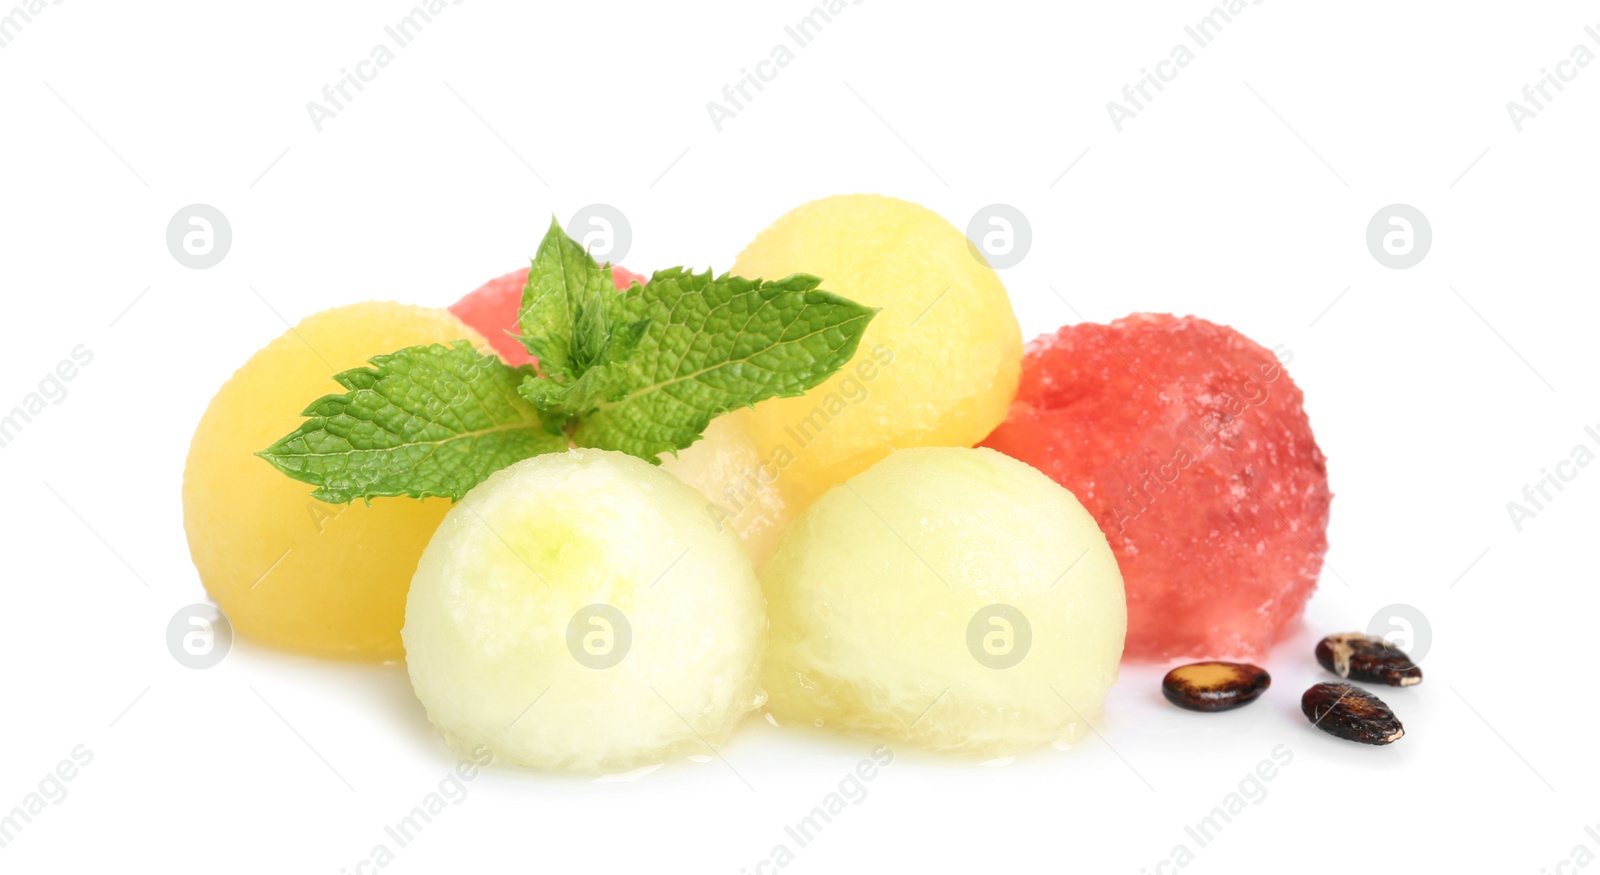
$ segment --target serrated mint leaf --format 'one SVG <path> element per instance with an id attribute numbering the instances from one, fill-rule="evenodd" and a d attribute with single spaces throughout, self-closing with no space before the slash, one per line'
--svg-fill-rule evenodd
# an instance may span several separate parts
<path id="1" fill-rule="evenodd" d="M 533 259 L 519 312 L 519 328 L 524 346 L 538 359 L 541 372 L 547 376 L 576 377 L 589 366 L 602 361 L 610 339 L 612 318 L 619 314 L 610 264 L 600 265 L 553 220 Z"/>
<path id="2" fill-rule="evenodd" d="M 662 453 L 687 448 L 718 414 L 771 397 L 798 395 L 820 383 L 852 358 L 862 335 L 876 311 L 817 288 L 822 280 L 802 273 L 772 283 L 675 269 L 656 273 L 646 284 L 621 296 L 628 320 L 647 323 L 634 354 L 618 366 L 626 375 L 627 395 L 619 400 L 603 400 L 579 422 L 572 436 L 579 445 L 620 451 L 653 461 Z"/>
<path id="3" fill-rule="evenodd" d="M 526 457 L 567 449 L 567 437 L 548 428 L 539 410 L 517 391 L 524 378 L 533 375 L 531 366 L 512 368 L 493 355 L 481 354 L 465 340 L 449 345 L 414 346 L 371 359 L 370 366 L 342 372 L 333 378 L 349 391 L 319 399 L 302 412 L 307 421 L 258 455 L 292 478 L 318 486 L 312 496 L 336 504 L 382 496 L 443 497 L 458 499 L 494 472 Z"/>

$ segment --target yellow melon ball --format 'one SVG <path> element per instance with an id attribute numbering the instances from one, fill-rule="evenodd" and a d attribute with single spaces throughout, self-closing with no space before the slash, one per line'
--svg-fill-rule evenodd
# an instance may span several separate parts
<path id="1" fill-rule="evenodd" d="M 463 752 L 486 746 L 499 760 L 540 768 L 579 771 L 625 771 L 684 755 L 713 755 L 743 717 L 762 702 L 756 679 L 766 624 L 759 584 L 733 533 L 719 529 L 703 510 L 704 496 L 648 462 L 618 452 L 581 449 L 532 457 L 491 475 L 447 515 L 423 555 L 409 592 L 404 635 L 413 690 L 449 743 Z"/>
<path id="2" fill-rule="evenodd" d="M 254 454 L 301 425 L 301 411 L 320 396 L 346 391 L 332 379 L 333 373 L 366 365 L 369 358 L 409 346 L 468 339 L 488 351 L 483 338 L 446 311 L 384 302 L 365 302 L 313 314 L 254 354 L 215 395 L 195 431 L 185 468 L 183 491 L 185 527 L 193 559 L 205 588 L 239 632 L 267 644 L 310 654 L 388 660 L 403 656 L 400 637 L 407 588 L 422 551 L 451 504 L 447 499 L 378 498 L 368 504 L 328 505 L 311 497 L 314 486 L 290 479 Z"/>
<path id="3" fill-rule="evenodd" d="M 792 518 L 777 484 L 778 468 L 759 456 L 742 416 L 734 413 L 715 418 L 700 440 L 675 455 L 663 454 L 662 467 L 702 493 L 706 499 L 705 512 L 721 528 L 730 530 L 738 535 L 748 557 L 758 570 L 765 562 Z"/>
<path id="4" fill-rule="evenodd" d="M 921 448 L 897 452 L 824 495 L 794 522 L 761 574 L 771 625 L 763 679 L 775 717 L 938 751 L 989 756 L 1012 754 L 1048 743 L 1075 743 L 1101 715 L 1104 698 L 1116 679 L 1126 631 L 1126 606 L 1119 566 L 1095 520 L 1070 492 L 1021 462 L 989 449 Z"/>
<path id="5" fill-rule="evenodd" d="M 868 327 L 853 362 L 803 396 L 761 401 L 747 417 L 751 435 L 762 458 L 780 464 L 782 489 L 798 509 L 830 487 L 866 469 L 897 447 L 975 445 L 1002 421 L 1018 385 L 1022 350 L 1020 330 L 1003 284 L 956 227 L 922 206 L 889 197 L 857 194 L 831 197 L 800 206 L 764 229 L 739 256 L 730 271 L 744 277 L 774 279 L 800 272 L 822 277 L 824 289 L 881 310 Z"/>

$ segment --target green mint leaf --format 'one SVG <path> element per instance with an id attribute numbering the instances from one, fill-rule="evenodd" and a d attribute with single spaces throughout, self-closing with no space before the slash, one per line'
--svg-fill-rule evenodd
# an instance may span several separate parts
<path id="1" fill-rule="evenodd" d="M 616 364 L 594 365 L 576 380 L 565 382 L 546 377 L 526 376 L 519 389 L 522 395 L 549 418 L 565 425 L 591 412 L 603 401 L 617 401 L 626 395 L 629 375 Z"/>
<path id="2" fill-rule="evenodd" d="M 541 372 L 548 376 L 577 378 L 591 365 L 604 362 L 610 342 L 613 318 L 620 314 L 610 264 L 600 265 L 553 220 L 533 259 L 519 312 L 519 326 L 524 346 L 538 359 Z"/>
<path id="3" fill-rule="evenodd" d="M 642 319 L 624 324 L 612 337 L 612 345 L 609 351 L 609 360 L 618 363 L 626 361 L 634 355 L 650 323 L 651 319 Z M 626 309 L 626 300 L 619 297 L 619 305 Z M 641 287 L 636 285 L 630 291 Z"/>
<path id="4" fill-rule="evenodd" d="M 604 291 L 586 290 L 577 310 L 572 343 L 572 361 L 571 376 L 580 376 L 591 367 L 623 361 L 635 350 L 648 320 L 628 323 L 625 303 L 622 294 L 611 285 L 609 264 L 605 269 L 607 278 Z"/>
<path id="5" fill-rule="evenodd" d="M 541 378 L 527 377 L 521 393 L 552 421 L 564 426 L 595 408 L 600 401 L 617 400 L 625 393 L 627 374 L 616 367 L 636 351 L 649 323 L 648 318 L 631 318 L 624 297 L 614 287 L 610 265 L 600 265 L 553 220 L 530 270 L 519 318 L 524 344 L 540 361 Z"/>
<path id="6" fill-rule="evenodd" d="M 648 283 L 621 296 L 628 321 L 645 324 L 632 356 L 617 364 L 627 394 L 619 399 L 604 398 L 580 419 L 572 436 L 579 445 L 622 451 L 654 462 L 661 453 L 689 447 L 716 415 L 772 397 L 798 395 L 822 382 L 851 359 L 868 324 L 877 311 L 819 289 L 821 279 L 800 273 L 772 283 L 675 269 L 656 273 Z"/>
<path id="7" fill-rule="evenodd" d="M 443 496 L 456 500 L 494 472 L 524 458 L 568 448 L 568 438 L 518 392 L 519 385 L 532 374 L 531 366 L 512 368 L 493 355 L 481 354 L 465 340 L 449 345 L 414 346 L 370 359 L 371 366 L 345 371 L 333 377 L 348 393 L 322 397 L 302 412 L 307 421 L 258 455 L 292 478 L 315 485 L 314 498 L 333 504 L 401 494 L 417 498 Z"/>
<path id="8" fill-rule="evenodd" d="M 370 365 L 334 376 L 347 393 L 322 397 L 306 409 L 303 425 L 258 455 L 292 478 L 313 484 L 315 498 L 336 503 L 398 495 L 460 498 L 496 471 L 532 455 L 565 450 L 570 443 L 625 452 L 655 462 L 660 454 L 689 447 L 718 414 L 772 397 L 798 395 L 824 381 L 852 358 L 875 311 L 819 289 L 820 279 L 802 273 L 772 282 L 672 269 L 618 293 L 610 266 L 598 264 L 553 221 L 532 262 L 518 317 L 521 340 L 540 365 L 514 368 L 466 343 L 412 347 L 371 359 Z"/>

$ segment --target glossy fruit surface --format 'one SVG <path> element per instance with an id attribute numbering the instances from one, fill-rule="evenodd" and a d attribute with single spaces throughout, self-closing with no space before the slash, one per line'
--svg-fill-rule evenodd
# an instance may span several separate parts
<path id="1" fill-rule="evenodd" d="M 856 194 L 831 197 L 799 206 L 760 233 L 737 258 L 731 272 L 749 278 L 777 279 L 799 272 L 821 277 L 822 288 L 880 310 L 868 328 L 852 363 L 801 397 L 764 400 L 749 413 L 749 430 L 758 452 L 783 470 L 778 482 L 793 506 L 804 507 L 831 487 L 863 471 L 895 449 L 920 446 L 972 446 L 1001 422 L 1016 391 L 1022 348 L 1019 327 L 1001 280 L 957 229 L 939 215 L 916 204 L 884 196 Z"/>
<path id="2" fill-rule="evenodd" d="M 744 715 L 761 704 L 756 674 L 767 623 L 755 574 L 732 532 L 717 530 L 697 492 L 658 467 L 622 453 L 581 449 L 532 457 L 496 473 L 474 489 L 447 515 L 423 556 L 410 590 L 404 633 L 410 679 L 431 720 L 459 751 L 486 746 L 496 759 L 539 768 L 580 771 L 623 771 L 689 754 L 713 755 Z"/>
<path id="3" fill-rule="evenodd" d="M 1118 557 L 1126 583 L 1129 615 L 1128 656 L 1137 658 L 1259 656 L 1299 618 L 1322 570 L 1331 497 L 1325 462 L 1303 408 L 1303 396 L 1276 355 L 1233 329 L 1193 317 L 1138 313 L 1107 325 L 1073 324 L 1029 343 L 1017 399 L 1006 421 L 984 444 L 1037 467 L 1078 496 L 1099 522 Z"/>
<path id="4" fill-rule="evenodd" d="M 184 520 L 192 557 L 205 588 L 240 633 L 267 644 L 313 654 L 369 659 L 400 659 L 400 635 L 406 591 L 423 549 L 451 503 L 444 499 L 379 498 L 368 504 L 328 505 L 311 497 L 313 486 L 291 479 L 253 455 L 301 425 L 300 411 L 321 396 L 345 391 L 331 377 L 336 372 L 365 365 L 371 357 L 414 345 L 468 339 L 483 346 L 483 338 L 446 311 L 384 302 L 364 302 L 313 314 L 254 354 L 213 397 L 193 436 L 183 478 Z"/>
<path id="5" fill-rule="evenodd" d="M 1116 560 L 1093 519 L 1070 493 L 1030 467 L 989 449 L 922 448 L 899 451 L 826 494 L 796 520 L 761 574 L 772 627 L 763 680 L 776 718 L 937 750 L 988 756 L 1016 753 L 1046 743 L 1072 744 L 1100 719 L 1105 695 L 1117 679 L 1127 619 Z"/>

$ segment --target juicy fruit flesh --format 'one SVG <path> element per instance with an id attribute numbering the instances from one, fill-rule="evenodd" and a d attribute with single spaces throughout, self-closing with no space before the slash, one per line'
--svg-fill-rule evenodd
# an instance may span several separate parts
<path id="1" fill-rule="evenodd" d="M 1067 491 L 1027 466 L 991 450 L 955 448 L 904 449 L 823 496 L 795 521 L 761 575 L 772 627 L 763 678 L 776 717 L 943 751 L 989 756 L 1014 753 L 1051 742 L 1074 742 L 1101 716 L 1104 697 L 1116 680 L 1126 624 L 1122 584 L 1115 559 L 1092 517 Z"/>
<path id="2" fill-rule="evenodd" d="M 705 512 L 721 526 L 737 534 L 754 567 L 761 569 L 792 517 L 779 488 L 765 481 L 761 459 L 745 428 L 741 414 L 736 412 L 714 418 L 701 439 L 676 455 L 663 454 L 662 467 L 706 496 Z"/>
<path id="3" fill-rule="evenodd" d="M 766 622 L 755 574 L 732 534 L 716 529 L 699 494 L 659 468 L 624 454 L 589 449 L 537 456 L 498 472 L 470 492 L 446 517 L 421 559 L 407 602 L 404 636 L 411 681 L 431 720 L 459 751 L 486 745 L 498 759 L 540 768 L 582 771 L 622 771 L 688 754 L 709 754 L 760 701 L 756 674 Z M 623 616 L 579 617 L 580 610 L 606 604 Z M 579 661 L 579 653 L 598 660 L 618 655 L 615 664 Z"/>
<path id="4" fill-rule="evenodd" d="M 851 364 L 801 397 L 763 400 L 748 414 L 747 423 L 760 455 L 782 470 L 778 481 L 791 505 L 801 509 L 834 485 L 860 473 L 898 447 L 974 445 L 1002 421 L 1017 384 L 1022 347 L 1020 331 L 1005 290 L 994 271 L 974 255 L 966 238 L 940 216 L 912 203 L 876 195 L 842 195 L 808 203 L 783 216 L 758 235 L 737 258 L 730 272 L 743 277 L 775 279 L 798 272 L 821 276 L 824 289 L 881 310 L 872 321 Z"/>
<path id="5" fill-rule="evenodd" d="M 383 302 L 367 302 L 315 313 L 253 355 L 215 395 L 195 432 L 186 463 L 183 489 L 185 526 L 194 563 L 206 589 L 240 633 L 268 644 L 313 654 L 372 659 L 401 658 L 400 633 L 407 587 L 425 544 L 450 506 L 448 500 L 375 499 L 372 504 L 328 505 L 311 498 L 313 486 L 290 479 L 253 454 L 299 426 L 301 409 L 321 395 L 343 391 L 331 378 L 333 372 L 363 366 L 370 357 L 412 345 L 467 339 L 483 345 L 482 337 L 445 311 Z"/>
<path id="6" fill-rule="evenodd" d="M 1071 325 L 1029 343 L 1017 399 L 1006 421 L 984 444 L 1031 464 L 1074 492 L 1098 520 L 1120 562 L 1127 589 L 1129 620 L 1128 655 L 1137 658 L 1256 656 L 1282 636 L 1304 609 L 1321 569 L 1330 500 L 1324 460 L 1302 407 L 1302 396 L 1274 354 L 1229 328 L 1192 317 L 1137 313 L 1107 325 Z"/>
<path id="7" fill-rule="evenodd" d="M 503 360 L 514 366 L 534 362 L 533 358 L 513 335 L 519 333 L 518 318 L 524 289 L 530 268 L 523 268 L 490 280 L 449 307 L 451 313 L 484 336 Z M 643 283 L 647 278 L 613 265 L 613 281 L 618 290 L 626 289 L 635 282 Z"/>

